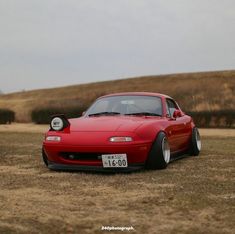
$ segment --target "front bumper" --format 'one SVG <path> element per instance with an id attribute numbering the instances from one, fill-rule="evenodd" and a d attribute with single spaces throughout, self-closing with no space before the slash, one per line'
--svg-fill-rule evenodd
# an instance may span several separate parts
<path id="1" fill-rule="evenodd" d="M 52 170 L 65 171 L 82 171 L 105 172 L 109 173 L 116 172 L 131 172 L 139 170 L 143 168 L 144 168 L 145 164 L 144 163 L 132 164 L 127 166 L 129 167 L 125 168 L 104 168 L 100 166 L 90 166 L 86 165 L 70 164 L 60 164 L 48 161 L 48 168 Z"/>
<path id="2" fill-rule="evenodd" d="M 111 171 L 129 171 L 138 170 L 144 166 L 148 156 L 151 146 L 151 144 L 127 144 L 111 146 L 73 146 L 58 144 L 48 144 L 44 143 L 43 150 L 48 160 L 48 167 L 53 170 L 75 170 L 98 171 L 106 172 Z M 127 154 L 128 167 L 124 168 L 104 168 L 101 157 L 102 154 Z M 68 152 L 72 154 L 81 154 L 83 157 L 79 158 L 71 159 L 67 157 L 64 157 L 65 152 Z M 84 157 L 83 154 L 85 155 L 88 154 L 89 156 L 93 154 L 95 155 L 99 155 L 98 157 L 93 159 Z"/>

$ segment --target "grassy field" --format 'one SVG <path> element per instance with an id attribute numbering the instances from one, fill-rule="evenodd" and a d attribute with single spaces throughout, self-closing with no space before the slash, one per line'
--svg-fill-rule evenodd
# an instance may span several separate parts
<path id="1" fill-rule="evenodd" d="M 0 233 L 106 233 L 100 230 L 102 226 L 133 226 L 135 233 L 219 233 L 235 233 L 234 217 L 235 213 L 235 141 L 234 132 L 228 139 L 225 133 L 221 134 L 216 129 L 218 137 L 212 137 L 203 133 L 203 151 L 199 157 L 190 157 L 171 163 L 166 170 L 156 171 L 142 171 L 130 174 L 114 174 L 110 175 L 91 173 L 78 173 L 53 172 L 44 167 L 40 158 L 41 144 L 43 137 L 42 131 L 13 132 L 0 129 Z"/>
<path id="2" fill-rule="evenodd" d="M 207 72 L 195 73 L 174 74 L 170 75 L 148 76 L 112 81 L 101 82 L 50 89 L 37 90 L 4 95 L 0 95 L 0 108 L 9 108 L 16 112 L 16 120 L 20 122 L 31 122 L 31 114 L 32 110 L 38 107 L 62 107 L 66 106 L 75 107 L 83 105 L 87 106 L 98 97 L 105 94 L 117 92 L 136 91 L 158 92 L 170 95 L 177 100 L 183 110 L 192 111 L 235 110 L 235 70 L 233 71 Z"/>

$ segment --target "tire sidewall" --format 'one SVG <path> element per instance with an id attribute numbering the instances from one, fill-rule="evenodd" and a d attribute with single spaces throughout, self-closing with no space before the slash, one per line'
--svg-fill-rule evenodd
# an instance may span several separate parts
<path id="1" fill-rule="evenodd" d="M 201 149 L 198 148 L 197 140 L 197 136 L 200 137 L 200 135 L 198 129 L 199 128 L 194 127 L 192 131 L 191 147 L 191 155 L 194 156 L 198 156 L 201 150 Z"/>
<path id="2" fill-rule="evenodd" d="M 42 149 L 42 159 L 45 165 L 48 167 L 48 159 L 46 154 L 43 148 Z"/>
<path id="3" fill-rule="evenodd" d="M 164 137 L 167 141 L 167 137 L 165 133 L 161 131 L 162 132 L 159 132 L 154 142 L 153 143 L 152 147 L 148 156 L 148 158 L 146 162 L 146 168 L 149 169 L 164 169 L 166 168 L 168 164 L 165 160 L 163 151 L 162 147 L 162 143 L 164 139 Z"/>

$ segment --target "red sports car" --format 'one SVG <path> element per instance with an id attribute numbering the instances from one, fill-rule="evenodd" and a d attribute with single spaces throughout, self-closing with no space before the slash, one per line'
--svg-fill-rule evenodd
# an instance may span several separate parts
<path id="1" fill-rule="evenodd" d="M 184 114 L 178 105 L 171 97 L 157 93 L 133 92 L 108 95 L 98 98 L 84 114 L 81 118 L 68 119 L 63 115 L 58 115 L 53 117 L 51 122 L 50 129 L 46 134 L 43 144 L 42 154 L 43 160 L 48 168 L 54 170 L 84 170 L 107 171 L 128 171 L 142 168 L 155 169 L 161 169 L 166 168 L 169 162 L 183 155 L 188 154 L 198 156 L 201 149 L 201 142 L 199 132 L 190 116 Z"/>

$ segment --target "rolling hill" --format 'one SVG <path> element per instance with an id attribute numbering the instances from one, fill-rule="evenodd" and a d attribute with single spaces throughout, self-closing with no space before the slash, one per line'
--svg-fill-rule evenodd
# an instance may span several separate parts
<path id="1" fill-rule="evenodd" d="M 158 92 L 166 94 L 176 99 L 184 111 L 205 111 L 228 110 L 235 110 L 235 70 L 230 71 L 203 72 L 195 73 L 188 73 L 164 75 L 138 77 L 118 80 L 77 85 L 51 89 L 47 89 L 28 91 L 2 95 L 0 95 L 0 108 L 8 108 L 16 112 L 16 120 L 19 122 L 31 122 L 31 110 L 44 107 L 56 107 L 67 106 L 76 107 L 76 105 L 83 105 L 87 106 L 99 96 L 110 93 L 132 91 L 139 91 Z"/>

